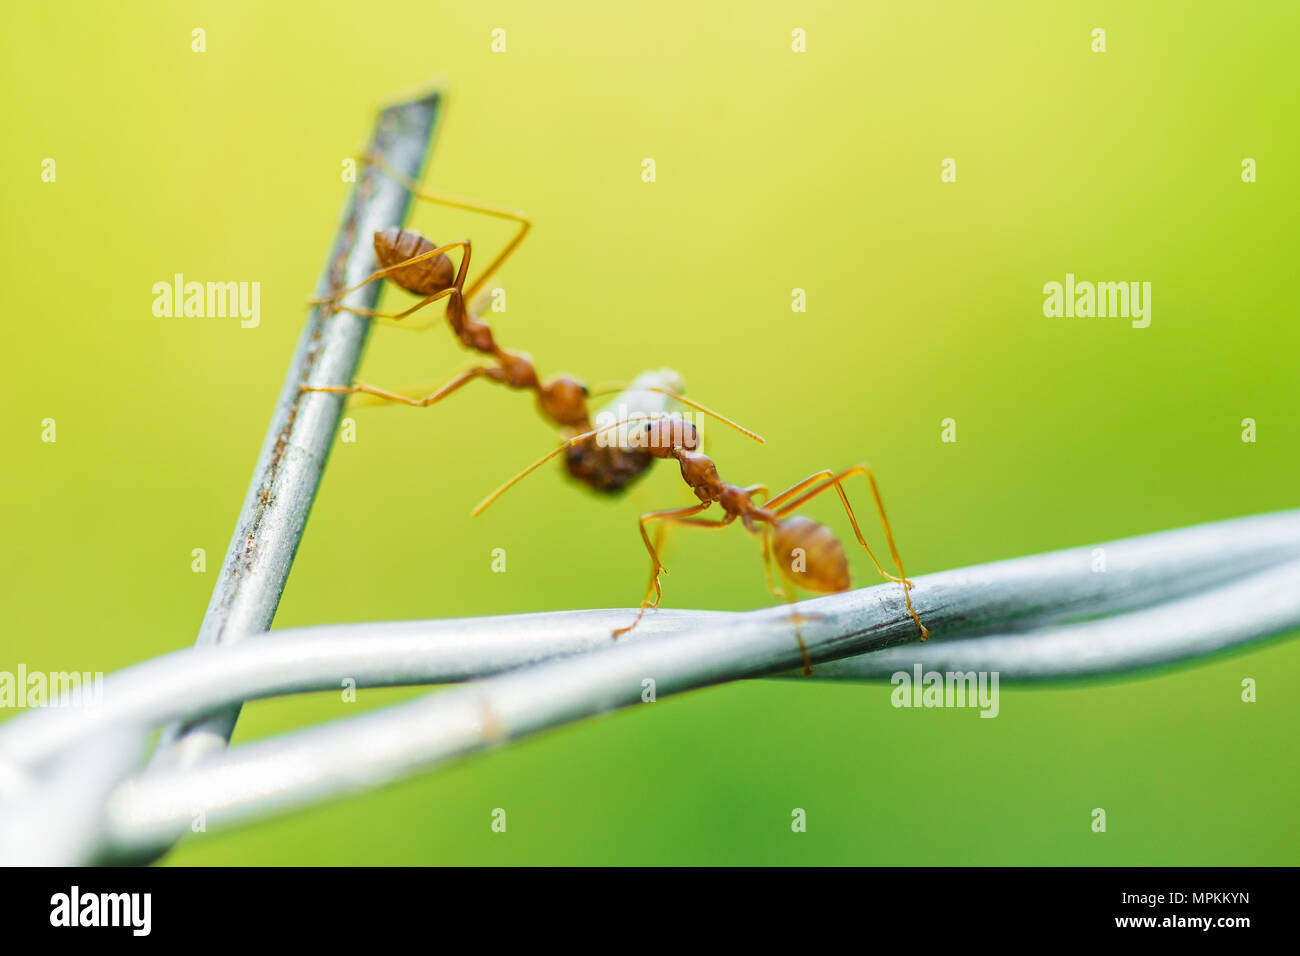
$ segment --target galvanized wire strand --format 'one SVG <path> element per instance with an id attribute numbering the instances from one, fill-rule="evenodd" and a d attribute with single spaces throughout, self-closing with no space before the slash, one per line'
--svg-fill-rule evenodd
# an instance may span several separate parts
<path id="1" fill-rule="evenodd" d="M 60 706 L 28 711 L 0 726 L 0 766 L 15 770 L 35 766 L 108 724 L 125 723 L 156 727 L 167 721 L 193 719 L 233 703 L 296 693 L 340 689 L 348 679 L 359 688 L 462 682 L 517 667 L 578 653 L 610 643 L 611 628 L 630 619 L 630 611 L 554 612 L 483 618 L 329 625 L 268 632 L 229 647 L 184 649 L 137 664 L 104 678 L 100 702 L 92 708 Z M 696 627 L 709 618 L 730 616 L 721 612 L 667 611 L 649 618 L 629 640 Z"/>
<path id="2" fill-rule="evenodd" d="M 40 774 L 21 775 L 1 774 L 0 791 L 0 864 L 8 866 L 78 866 L 92 861 L 108 838 L 104 830 L 107 820 L 102 807 L 120 781 L 137 771 L 143 759 L 148 735 L 145 728 L 125 723 L 115 723 L 99 729 L 92 728 L 46 763 Z"/>
<path id="3" fill-rule="evenodd" d="M 119 854 L 175 838 L 201 810 L 210 829 L 225 827 L 372 787 L 494 744 L 642 700 L 649 680 L 657 697 L 734 679 L 787 674 L 800 662 L 787 607 L 739 613 L 673 612 L 648 616 L 646 630 L 630 640 L 610 641 L 607 632 L 631 611 L 590 611 L 451 621 L 345 626 L 274 636 L 207 655 L 206 667 L 219 666 L 217 658 L 246 658 L 247 671 L 221 670 L 244 693 L 258 673 L 266 692 L 334 686 L 344 671 L 355 671 L 359 685 L 458 679 L 512 667 L 509 672 L 411 702 L 237 748 L 190 770 L 156 769 L 122 783 L 108 801 L 100 849 Z M 880 679 L 920 664 L 924 670 L 993 671 L 1013 680 L 1124 673 L 1218 651 L 1300 628 L 1300 512 L 1287 512 L 1162 533 L 1103 545 L 1107 570 L 1098 572 L 1094 546 L 925 576 L 917 581 L 913 600 L 936 634 L 929 643 L 918 644 L 897 585 L 881 585 L 800 603 L 801 633 L 815 662 L 814 679 Z M 61 733 L 38 732 L 34 713 L 23 733 L 0 735 L 0 753 L 11 759 L 36 758 L 38 750 L 77 739 Z M 148 715 L 128 708 L 108 720 L 129 727 Z M 295 677 L 275 683 L 266 679 L 272 667 L 295 667 Z M 256 666 L 249 665 L 259 646 L 271 648 Z M 366 665 L 366 648 L 380 656 Z M 308 659 L 291 664 L 297 650 Z"/>
<path id="4" fill-rule="evenodd" d="M 368 789 L 518 737 L 646 700 L 648 687 L 656 698 L 721 682 L 787 672 L 799 661 L 787 615 L 764 612 L 715 622 L 701 630 L 658 635 L 636 642 L 609 644 L 585 654 L 520 669 L 400 705 L 236 748 L 189 772 L 157 772 L 126 781 L 109 800 L 105 833 L 108 848 L 123 848 L 171 837 L 201 811 L 208 829 L 231 826 Z M 1134 638 L 1152 632 L 1163 651 L 1142 656 L 1144 665 L 1217 649 L 1300 626 L 1300 562 L 1293 562 L 1160 609 L 1123 613 L 1115 629 Z M 1043 676 L 1042 655 L 1032 646 L 1034 631 L 999 652 L 979 658 L 983 666 L 1023 667 L 1024 673 Z M 869 629 L 844 642 L 841 632 L 822 627 L 804 635 L 813 660 L 870 646 Z M 888 648 L 892 667 L 910 671 L 909 646 Z M 911 620 L 896 617 L 881 630 L 905 631 Z M 1266 603 L 1259 619 L 1248 618 L 1252 600 Z M 1171 648 L 1171 638 L 1188 637 L 1190 650 Z M 828 613 L 819 600 L 808 604 L 809 613 Z M 1059 643 L 1058 628 L 1045 631 L 1049 642 Z M 1083 671 L 1097 673 L 1105 667 L 1094 660 Z M 1077 654 L 1071 661 L 1071 673 L 1077 673 Z"/>
<path id="5" fill-rule="evenodd" d="M 1187 659 L 1203 657 L 1300 628 L 1300 561 L 1294 561 L 1238 578 L 1201 593 L 1110 617 L 1036 629 L 893 647 L 828 663 L 817 669 L 816 677 L 827 680 L 882 680 L 919 667 L 924 673 L 997 673 L 1002 681 L 1057 680 L 1139 672 Z"/>
<path id="6" fill-rule="evenodd" d="M 300 392 L 301 384 L 338 384 L 352 381 L 370 324 L 367 318 L 323 306 L 311 310 L 282 387 L 225 560 L 220 569 L 196 642 L 198 646 L 227 645 L 270 627 L 322 475 L 344 404 L 340 395 Z M 372 232 L 403 223 L 410 198 L 407 188 L 366 164 L 348 207 L 316 292 L 323 297 L 363 281 L 377 266 L 371 243 Z M 423 167 L 439 107 L 439 94 L 433 93 L 385 109 L 379 116 L 370 146 L 396 171 L 417 180 Z M 227 746 L 240 710 L 236 704 L 193 725 L 167 727 L 152 760 L 157 765 L 188 766 Z M 345 304 L 361 309 L 375 306 L 382 283 L 374 282 L 346 297 Z"/>
<path id="7" fill-rule="evenodd" d="M 1239 519 L 919 577 L 913 596 L 936 634 L 930 642 L 886 649 L 884 634 L 864 654 L 817 667 L 817 679 L 868 679 L 886 676 L 914 663 L 941 670 L 998 670 L 1007 679 L 1037 679 L 1132 670 L 1202 654 L 1283 630 L 1294 575 L 1300 555 L 1300 511 Z M 461 682 L 608 646 L 612 629 L 629 621 L 632 610 L 591 610 L 460 619 L 329 625 L 266 633 L 235 646 L 178 651 L 108 676 L 96 708 L 59 707 L 30 711 L 0 726 L 0 766 L 32 767 L 108 724 L 155 726 L 171 720 L 192 719 L 237 702 L 278 695 L 340 688 L 346 679 L 361 687 Z M 651 613 L 623 642 L 679 633 L 699 633 L 723 623 L 754 619 L 788 633 L 787 610 L 778 607 L 749 612 L 662 610 Z M 800 614 L 817 614 L 830 628 L 846 629 L 860 609 L 879 601 L 900 615 L 901 590 L 893 584 L 800 604 Z M 1203 631 L 1191 631 L 1189 621 L 1210 622 L 1201 605 L 1227 602 L 1229 584 L 1251 596 L 1232 607 L 1232 620 Z M 1112 616 L 1054 627 L 1043 625 L 1099 615 Z M 1097 570 L 1098 547 L 1105 558 L 1105 571 Z M 1278 590 L 1280 607 L 1268 589 Z"/>
<path id="8" fill-rule="evenodd" d="M 828 679 L 879 677 L 895 671 L 898 659 L 931 663 L 974 661 L 983 669 L 1028 679 L 1133 669 L 1215 649 L 1194 644 L 1189 633 L 1158 631 L 1132 615 L 1019 636 L 1023 652 L 1011 653 L 1016 632 L 1050 623 L 1147 607 L 1187 609 L 1180 598 L 1207 599 L 1207 588 L 1281 571 L 1281 582 L 1300 556 L 1300 511 L 1233 520 L 919 577 L 913 595 L 935 632 L 934 640 L 819 667 L 813 676 Z M 361 687 L 460 682 L 602 647 L 610 643 L 610 630 L 631 620 L 631 610 L 593 610 L 442 620 L 330 625 L 270 632 L 233 646 L 179 651 L 130 667 L 106 679 L 96 708 L 56 707 L 28 712 L 0 727 L 0 766 L 35 765 L 89 732 L 117 722 L 156 727 L 165 721 L 193 719 L 233 703 L 277 695 L 339 688 L 346 679 Z M 698 632 L 722 621 L 787 614 L 779 608 L 750 612 L 662 610 L 650 613 L 625 642 L 679 632 Z M 801 605 L 801 613 L 830 614 L 831 623 L 846 622 L 848 609 L 876 599 L 901 604 L 898 586 L 882 585 Z M 1274 634 L 1265 612 L 1271 603 L 1261 599 L 1238 607 L 1245 636 Z M 1105 571 L 1096 571 L 1098 547 L 1105 558 Z M 1040 655 L 1032 666 L 1025 654 Z M 977 640 L 992 628 L 1000 633 Z"/>

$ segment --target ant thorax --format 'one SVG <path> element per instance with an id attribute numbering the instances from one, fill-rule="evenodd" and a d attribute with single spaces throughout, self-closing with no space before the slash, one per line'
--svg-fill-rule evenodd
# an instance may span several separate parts
<path id="1" fill-rule="evenodd" d="M 724 484 L 717 499 L 722 508 L 729 514 L 739 517 L 748 530 L 753 531 L 755 519 L 763 516 L 762 509 L 754 504 L 751 496 L 746 490 L 738 486 L 730 484 Z"/>

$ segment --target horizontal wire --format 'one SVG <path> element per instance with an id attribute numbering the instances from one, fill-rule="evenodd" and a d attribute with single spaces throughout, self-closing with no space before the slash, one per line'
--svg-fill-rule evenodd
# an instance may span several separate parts
<path id="1" fill-rule="evenodd" d="M 457 680 L 506 671 L 458 689 L 236 748 L 190 770 L 155 769 L 123 782 L 109 800 L 104 840 L 118 854 L 179 836 L 200 809 L 213 830 L 380 785 L 472 751 L 642 700 L 645 679 L 654 680 L 656 697 L 730 680 L 788 674 L 800 661 L 787 606 L 737 613 L 674 611 L 650 615 L 630 638 L 611 641 L 607 632 L 631 611 L 583 611 L 446 621 L 332 626 L 269 635 L 182 664 L 163 659 L 142 665 L 103 702 L 110 722 L 137 723 L 157 718 L 140 704 L 124 704 L 153 679 L 182 679 L 184 666 L 217 674 L 209 683 L 188 676 L 190 693 L 223 681 L 250 681 L 224 693 L 336 688 L 344 675 L 372 685 Z M 879 679 L 919 663 L 928 670 L 993 670 L 1025 680 L 1124 672 L 1218 651 L 1300 627 L 1300 511 L 1223 522 L 918 577 L 912 599 L 936 636 L 920 645 L 897 585 L 879 585 L 797 604 L 816 679 Z M 40 730 L 41 718 L 57 721 L 55 709 L 0 726 L 0 756 L 31 761 L 79 738 L 66 728 Z M 208 706 L 221 695 L 186 706 L 179 692 L 167 707 Z M 1105 551 L 1105 572 L 1096 570 L 1097 546 Z M 172 675 L 143 668 L 179 668 Z"/>
<path id="2" fill-rule="evenodd" d="M 165 655 L 107 676 L 95 708 L 57 707 L 29 711 L 0 727 L 0 761 L 32 765 L 107 723 L 123 722 L 153 727 L 170 720 L 194 719 L 232 703 L 286 694 L 338 689 L 346 678 L 363 687 L 463 682 L 534 663 L 596 649 L 611 643 L 610 631 L 629 622 L 633 610 L 582 610 L 460 619 L 328 625 L 267 632 L 231 646 L 194 648 Z M 1300 559 L 1300 515 L 1300 511 L 1233 520 L 1104 544 L 1106 571 L 1094 571 L 1096 546 L 1066 550 L 919 577 L 912 594 L 936 636 L 899 654 L 928 662 L 955 653 L 946 640 L 1122 611 L 1171 600 L 1251 572 Z M 749 612 L 662 610 L 651 612 L 623 642 L 698 629 L 718 622 L 753 617 L 789 631 L 787 608 L 778 607 Z M 881 601 L 896 615 L 902 606 L 900 587 L 886 584 L 800 603 L 799 610 L 834 627 Z M 1108 656 L 1088 656 L 1102 669 L 1126 669 L 1161 652 L 1144 637 L 1114 641 Z M 815 678 L 874 677 L 887 658 L 877 655 L 858 664 L 817 669 Z M 1083 672 L 1061 653 L 1056 664 L 1049 658 L 1025 672 L 1029 678 Z M 965 641 L 966 655 L 991 645 Z M 867 650 L 879 650 L 889 638 L 882 633 Z M 1014 668 L 1003 658 L 1001 669 L 1010 676 Z"/>

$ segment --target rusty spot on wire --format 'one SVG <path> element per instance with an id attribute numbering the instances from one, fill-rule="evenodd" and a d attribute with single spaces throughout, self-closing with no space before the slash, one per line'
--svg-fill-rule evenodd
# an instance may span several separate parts
<path id="1" fill-rule="evenodd" d="M 301 392 L 293 397 L 283 426 L 279 433 L 268 465 L 265 483 L 261 486 L 257 499 L 257 507 L 247 535 L 243 556 L 243 567 L 251 571 L 256 552 L 257 538 L 266 512 L 272 501 L 272 490 L 285 454 L 291 440 L 302 396 Z M 374 169 L 368 165 L 358 186 L 356 200 L 351 204 L 348 217 L 341 231 L 329 269 L 329 289 L 332 294 L 345 286 L 348 263 L 355 252 L 361 212 L 374 190 Z M 319 346 L 327 319 L 338 313 L 338 309 L 327 305 L 317 306 L 312 317 L 311 345 L 306 349 L 299 384 L 307 382 L 320 352 Z"/>

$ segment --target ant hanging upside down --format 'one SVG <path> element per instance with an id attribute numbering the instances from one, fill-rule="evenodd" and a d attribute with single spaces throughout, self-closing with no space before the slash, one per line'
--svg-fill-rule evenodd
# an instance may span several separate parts
<path id="1" fill-rule="evenodd" d="M 819 593 L 845 592 L 852 585 L 844 547 L 827 526 L 792 512 L 830 488 L 835 488 L 858 540 L 882 576 L 903 586 L 905 603 L 923 641 L 930 636 L 912 605 L 909 592 L 913 584 L 906 579 L 874 474 L 864 463 L 838 473 L 828 470 L 819 471 L 770 498 L 766 485 L 737 486 L 720 481 L 714 461 L 698 450 L 698 434 L 693 424 L 673 415 L 644 421 L 645 447 L 653 457 L 677 460 L 684 481 L 701 501 L 698 505 L 646 513 L 639 517 L 639 532 L 650 557 L 650 580 L 635 619 L 628 626 L 612 631 L 615 638 L 634 629 L 649 608 L 657 608 L 662 598 L 660 575 L 666 571 L 658 556 L 663 533 L 670 524 L 722 529 L 739 519 L 748 532 L 761 536 L 764 571 L 769 592 L 782 600 L 793 601 L 793 587 Z M 865 540 L 842 484 L 856 475 L 866 476 L 898 575 L 886 572 Z M 604 432 L 645 418 L 638 416 L 571 438 L 505 483 L 476 506 L 473 513 L 476 517 L 514 485 L 576 442 L 593 440 Z M 811 673 L 811 660 L 796 623 L 795 633 L 806 674 Z M 717 502 L 725 514 L 717 521 L 696 517 Z M 792 588 L 789 593 L 773 580 L 771 563 Z M 658 522 L 655 544 L 651 542 L 647 526 Z"/>
<path id="2" fill-rule="evenodd" d="M 339 310 L 398 323 L 436 301 L 447 299 L 446 321 L 462 345 L 491 359 L 488 363 L 469 368 L 427 394 L 408 394 L 408 390 L 390 390 L 359 381 L 349 385 L 301 386 L 301 391 L 361 395 L 422 408 L 434 405 L 480 377 L 516 389 L 534 391 L 538 412 L 569 435 L 590 432 L 592 425 L 587 400 L 593 393 L 581 380 L 562 374 L 542 382 L 528 354 L 499 347 L 488 324 L 480 317 L 484 306 L 475 298 L 528 234 L 532 223 L 521 212 L 425 190 L 390 168 L 378 154 L 369 154 L 367 159 L 421 200 L 517 222 L 517 232 L 489 265 L 465 288 L 472 252 L 469 239 L 440 245 L 413 231 L 393 227 L 374 233 L 373 245 L 380 268 L 360 283 L 326 297 L 309 300 L 314 305 L 328 304 Z M 565 464 L 571 475 L 599 492 L 618 493 L 650 467 L 655 458 L 645 450 L 582 439 L 567 444 Z M 402 312 L 388 313 L 340 305 L 342 299 L 353 291 L 384 277 L 422 300 Z M 668 388 L 644 386 L 639 391 L 657 392 L 704 412 L 704 407 Z M 454 266 L 448 253 L 460 252 L 459 266 Z M 729 422 L 760 443 L 762 438 Z"/>

